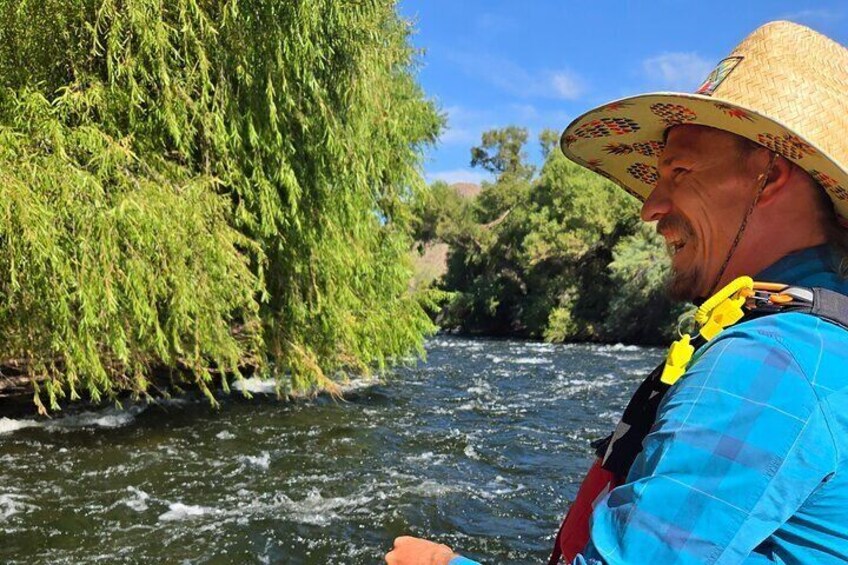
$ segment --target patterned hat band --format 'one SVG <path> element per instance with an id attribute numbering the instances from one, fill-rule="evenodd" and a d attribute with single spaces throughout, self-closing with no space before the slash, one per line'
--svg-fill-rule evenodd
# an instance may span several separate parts
<path id="1" fill-rule="evenodd" d="M 848 228 L 848 125 L 848 49 L 809 28 L 781 20 L 767 24 L 757 29 L 714 69 L 695 93 L 653 93 L 626 98 L 594 109 L 575 119 L 562 133 L 561 148 L 567 157 L 613 181 L 641 200 L 646 199 L 658 181 L 657 158 L 663 148 L 664 134 L 669 127 L 682 124 L 703 125 L 734 133 L 766 147 L 790 160 L 808 172 L 827 193 L 841 222 Z"/>

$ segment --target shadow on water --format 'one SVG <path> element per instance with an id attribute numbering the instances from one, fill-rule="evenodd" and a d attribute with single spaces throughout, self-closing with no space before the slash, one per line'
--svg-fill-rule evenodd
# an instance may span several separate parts
<path id="1" fill-rule="evenodd" d="M 259 397 L 251 401 L 229 396 L 216 411 L 198 398 L 153 405 L 79 412 L 46 423 L 23 419 L 0 419 L 0 513 L 4 542 L 0 548 L 0 561 L 15 563 L 177 562 L 184 563 L 378 563 L 396 535 L 411 533 L 440 540 L 470 556 L 500 563 L 540 562 L 546 557 L 554 530 L 592 456 L 587 442 L 608 432 L 641 374 L 659 359 L 659 350 L 620 346 L 560 345 L 439 337 L 428 344 L 428 363 L 398 371 L 386 382 L 353 391 L 344 402 L 324 397 L 287 403 Z"/>

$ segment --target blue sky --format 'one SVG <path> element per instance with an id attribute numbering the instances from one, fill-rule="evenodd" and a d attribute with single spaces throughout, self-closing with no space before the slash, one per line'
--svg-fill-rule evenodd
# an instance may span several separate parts
<path id="1" fill-rule="evenodd" d="M 400 13 L 415 24 L 414 45 L 424 51 L 420 59 L 419 79 L 424 89 L 447 115 L 448 123 L 437 146 L 429 151 L 424 166 L 427 180 L 465 181 L 478 182 L 488 176 L 470 167 L 470 151 L 485 130 L 514 124 L 530 129 L 529 155 L 536 163 L 540 158 L 536 136 L 545 127 L 562 130 L 569 120 L 602 103 L 628 95 L 661 90 L 693 91 L 719 60 L 725 57 L 750 31 L 768 21 L 782 18 L 805 24 L 848 46 L 848 0 L 809 2 L 773 0 L 700 1 L 644 0 L 640 1 L 564 0 L 487 1 L 473 0 L 400 0 Z"/>

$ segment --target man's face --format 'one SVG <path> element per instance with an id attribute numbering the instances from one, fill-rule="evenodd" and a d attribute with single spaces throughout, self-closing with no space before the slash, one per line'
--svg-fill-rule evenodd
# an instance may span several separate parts
<path id="1" fill-rule="evenodd" d="M 673 127 L 669 132 L 665 148 L 659 159 L 660 178 L 656 187 L 643 205 L 641 215 L 644 221 L 657 221 L 657 231 L 665 238 L 672 260 L 671 297 L 680 300 L 689 300 L 707 295 L 728 253 L 756 189 L 756 174 L 748 170 L 747 161 L 741 157 L 741 147 L 735 135 L 706 127 L 688 125 Z"/>

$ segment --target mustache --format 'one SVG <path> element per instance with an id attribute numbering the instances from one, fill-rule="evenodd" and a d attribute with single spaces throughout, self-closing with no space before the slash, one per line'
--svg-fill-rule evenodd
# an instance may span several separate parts
<path id="1" fill-rule="evenodd" d="M 657 233 L 662 234 L 667 233 L 680 234 L 689 237 L 694 236 L 694 231 L 691 226 L 686 220 L 679 216 L 665 216 L 659 220 L 656 226 Z"/>

